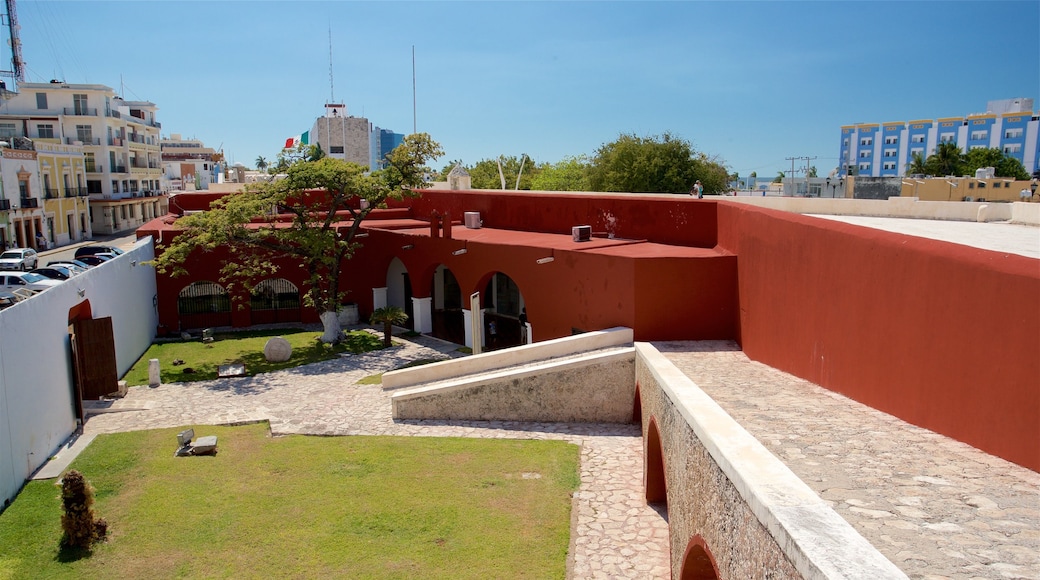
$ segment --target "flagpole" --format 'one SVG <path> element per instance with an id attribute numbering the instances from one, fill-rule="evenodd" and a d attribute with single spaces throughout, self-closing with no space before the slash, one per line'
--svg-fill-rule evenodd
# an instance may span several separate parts
<path id="1" fill-rule="evenodd" d="M 416 108 L 416 88 L 415 65 L 415 48 L 413 44 L 412 49 L 412 77 L 413 83 L 413 134 L 417 133 Z"/>

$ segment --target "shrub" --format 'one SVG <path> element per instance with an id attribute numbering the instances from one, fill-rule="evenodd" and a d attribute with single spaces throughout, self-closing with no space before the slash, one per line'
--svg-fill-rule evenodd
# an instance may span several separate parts
<path id="1" fill-rule="evenodd" d="M 93 508 L 93 489 L 82 474 L 75 470 L 70 470 L 63 475 L 61 495 L 64 513 L 61 519 L 63 534 L 61 542 L 64 546 L 87 549 L 95 542 L 104 540 L 107 534 L 107 523 L 104 519 L 96 518 Z"/>
<path id="2" fill-rule="evenodd" d="M 348 351 L 354 354 L 378 350 L 384 347 L 379 337 L 369 332 L 362 330 L 351 331 L 346 333 L 343 343 Z"/>

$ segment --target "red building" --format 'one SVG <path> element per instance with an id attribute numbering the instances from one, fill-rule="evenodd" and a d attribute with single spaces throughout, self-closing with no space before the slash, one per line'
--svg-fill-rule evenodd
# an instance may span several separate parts
<path id="1" fill-rule="evenodd" d="M 637 341 L 726 339 L 737 341 L 748 356 L 926 428 L 937 431 L 1036 470 L 1040 468 L 1040 361 L 1035 349 L 1040 330 L 1040 269 L 1033 259 L 715 200 L 673 196 L 427 190 L 419 197 L 373 213 L 361 228 L 368 234 L 341 279 L 364 321 L 374 308 L 392 304 L 406 309 L 416 330 L 469 344 L 470 295 L 479 294 L 485 322 L 496 321 L 498 347 L 520 342 L 518 315 L 525 307 L 536 341 L 616 326 L 632 327 Z M 265 281 L 254 296 L 226 296 L 217 284 L 219 268 L 230 256 L 216 252 L 196 255 L 187 266 L 188 278 L 158 278 L 159 331 L 292 320 L 317 322 L 317 313 L 299 307 L 302 270 L 284 263 L 277 280 Z M 175 215 L 142 226 L 137 235 L 162 240 L 176 234 Z M 216 194 L 177 195 L 170 211 L 206 210 Z M 591 226 L 589 241 L 574 241 L 573 226 Z M 469 228 L 462 222 L 466 212 L 479 212 L 480 228 Z"/>

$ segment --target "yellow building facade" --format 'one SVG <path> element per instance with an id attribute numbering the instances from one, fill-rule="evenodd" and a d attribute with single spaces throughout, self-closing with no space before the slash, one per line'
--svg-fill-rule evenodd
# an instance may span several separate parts
<path id="1" fill-rule="evenodd" d="M 35 144 L 39 165 L 40 181 L 44 196 L 44 231 L 50 247 L 59 246 L 90 238 L 92 234 L 84 152 L 82 146 L 61 144 L 58 140 L 37 140 Z"/>

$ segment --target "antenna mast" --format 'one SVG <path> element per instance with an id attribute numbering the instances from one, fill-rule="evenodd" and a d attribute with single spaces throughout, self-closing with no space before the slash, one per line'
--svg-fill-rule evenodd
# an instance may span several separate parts
<path id="1" fill-rule="evenodd" d="M 331 28 L 331 24 L 329 24 L 329 61 L 330 65 L 329 69 L 330 85 L 330 103 L 335 103 L 334 91 L 333 72 L 333 58 L 332 45 Z"/>
<path id="2" fill-rule="evenodd" d="M 7 13 L 7 22 L 10 38 L 10 44 L 12 52 L 12 71 L 0 71 L 5 76 L 11 76 L 19 84 L 24 83 L 24 62 L 22 58 L 21 45 L 19 34 L 20 26 L 17 19 L 15 0 L 5 0 Z"/>

